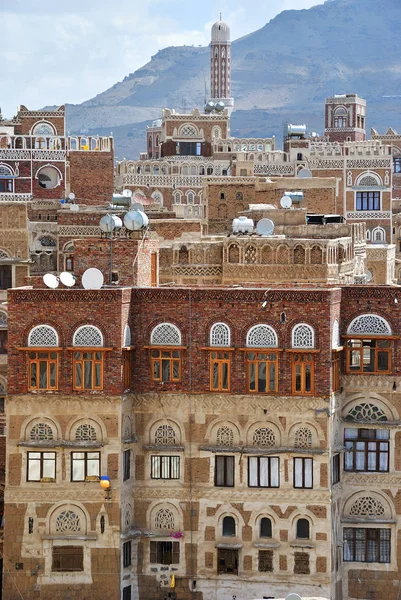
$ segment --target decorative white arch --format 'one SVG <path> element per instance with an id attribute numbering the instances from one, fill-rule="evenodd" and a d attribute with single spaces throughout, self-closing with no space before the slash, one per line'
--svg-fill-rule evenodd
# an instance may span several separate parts
<path id="1" fill-rule="evenodd" d="M 352 321 L 348 327 L 347 334 L 363 335 L 365 334 L 378 335 L 391 335 L 392 331 L 388 322 L 381 316 L 374 314 L 362 314 L 352 320 Z"/>
<path id="2" fill-rule="evenodd" d="M 313 349 L 315 345 L 315 335 L 313 327 L 305 323 L 299 323 L 293 327 L 292 332 L 292 348 L 307 349 Z"/>
<path id="3" fill-rule="evenodd" d="M 246 346 L 249 347 L 274 348 L 278 347 L 278 340 L 277 335 L 274 329 L 270 326 L 266 324 L 259 324 L 249 328 L 246 339 Z"/>
<path id="4" fill-rule="evenodd" d="M 150 339 L 150 343 L 153 345 L 164 346 L 162 345 L 173 346 L 177 346 L 181 345 L 182 341 L 181 333 L 177 326 L 171 323 L 162 323 L 154 327 L 151 333 Z"/>
<path id="5" fill-rule="evenodd" d="M 378 174 L 374 172 L 369 171 L 365 171 L 365 172 L 359 175 L 356 179 L 355 185 L 362 187 L 373 187 L 382 186 L 383 184 L 382 180 Z"/>
<path id="6" fill-rule="evenodd" d="M 218 322 L 213 324 L 210 330 L 210 346 L 223 347 L 229 347 L 231 338 L 230 329 L 228 325 L 222 322 Z"/>
<path id="7" fill-rule="evenodd" d="M 58 347 L 59 343 L 59 337 L 57 332 L 52 326 L 46 325 L 37 325 L 30 330 L 28 337 L 28 346 L 37 347 Z"/>
<path id="8" fill-rule="evenodd" d="M 91 325 L 83 325 L 78 328 L 75 332 L 73 336 L 73 346 L 82 347 L 102 347 L 104 344 L 103 335 L 99 328 L 95 326 Z"/>

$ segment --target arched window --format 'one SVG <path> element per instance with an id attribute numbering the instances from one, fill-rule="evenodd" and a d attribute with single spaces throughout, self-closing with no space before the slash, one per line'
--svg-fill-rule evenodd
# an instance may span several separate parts
<path id="1" fill-rule="evenodd" d="M 181 204 L 181 199 L 182 193 L 179 191 L 175 191 L 173 195 L 175 205 L 176 204 Z"/>
<path id="2" fill-rule="evenodd" d="M 187 204 L 194 204 L 195 198 L 195 193 L 192 191 L 188 191 L 186 195 L 187 199 Z"/>
<path id="3" fill-rule="evenodd" d="M 155 204 L 163 205 L 163 196 L 161 192 L 157 191 L 154 191 L 151 196 Z"/>
<path id="4" fill-rule="evenodd" d="M 384 517 L 386 512 L 384 505 L 380 501 L 373 497 L 369 496 L 364 496 L 357 499 L 351 506 L 348 513 L 352 516 L 356 516 L 360 517 L 371 518 Z"/>
<path id="5" fill-rule="evenodd" d="M 52 189 L 60 185 L 62 178 L 61 173 L 56 167 L 50 166 L 45 166 L 40 168 L 37 172 L 35 177 L 38 181 L 39 187 L 46 189 Z"/>
<path id="6" fill-rule="evenodd" d="M 332 348 L 335 349 L 341 346 L 340 341 L 339 325 L 338 320 L 335 320 L 333 324 L 332 335 Z"/>
<path id="7" fill-rule="evenodd" d="M 219 322 L 214 324 L 213 325 L 210 330 L 210 346 L 223 347 L 230 347 L 230 328 L 224 323 Z"/>
<path id="8" fill-rule="evenodd" d="M 48 325 L 38 325 L 33 328 L 30 332 L 28 338 L 28 346 L 37 347 L 58 347 L 58 335 L 55 329 Z"/>
<path id="9" fill-rule="evenodd" d="M 391 335 L 392 331 L 390 326 L 384 318 L 375 314 L 366 314 L 356 317 L 350 324 L 347 331 L 348 334 L 363 335 L 382 335 L 384 336 Z"/>
<path id="10" fill-rule="evenodd" d="M 263 538 L 261 537 L 271 538 L 272 536 L 272 523 L 270 518 L 264 517 L 260 519 L 260 537 Z"/>
<path id="11" fill-rule="evenodd" d="M 299 245 L 297 245 L 294 250 L 294 264 L 304 264 L 305 262 L 305 248 Z"/>
<path id="12" fill-rule="evenodd" d="M 32 135 L 54 136 L 55 135 L 55 131 L 54 126 L 49 123 L 45 122 L 42 122 L 35 124 L 32 130 Z"/>
<path id="13" fill-rule="evenodd" d="M 74 534 L 82 532 L 81 525 L 81 521 L 78 515 L 74 512 L 70 510 L 65 510 L 60 512 L 56 518 L 55 523 L 55 529 L 56 533 Z"/>
<path id="14" fill-rule="evenodd" d="M 14 174 L 12 170 L 8 165 L 4 164 L 0 164 L 0 192 L 6 193 L 7 192 L 14 192 L 14 180 L 13 178 Z"/>
<path id="15" fill-rule="evenodd" d="M 301 427 L 295 431 L 294 440 L 294 447 L 299 448 L 312 448 L 312 432 L 309 428 L 305 427 Z"/>
<path id="16" fill-rule="evenodd" d="M 174 325 L 170 323 L 162 323 L 153 328 L 150 338 L 150 343 L 153 345 L 164 346 L 162 345 L 173 346 L 177 346 L 181 345 L 181 333 L 179 329 Z"/>
<path id="17" fill-rule="evenodd" d="M 227 516 L 223 518 L 222 531 L 222 535 L 225 537 L 235 537 L 236 533 L 235 520 L 232 516 Z"/>
<path id="18" fill-rule="evenodd" d="M 80 347 L 103 347 L 103 335 L 100 330 L 96 327 L 91 325 L 85 325 L 78 328 L 75 332 L 73 338 L 73 346 Z"/>
<path id="19" fill-rule="evenodd" d="M 371 241 L 374 242 L 385 242 L 386 240 L 386 233 L 383 227 L 377 227 L 373 229 L 371 237 Z"/>
<path id="20" fill-rule="evenodd" d="M 315 247 L 312 247 L 310 257 L 311 255 L 311 261 L 310 259 L 311 264 L 322 264 L 323 253 L 321 248 L 317 246 L 313 246 Z"/>
<path id="21" fill-rule="evenodd" d="M 173 513 L 170 509 L 166 508 L 161 508 L 163 509 L 159 509 L 155 515 L 155 529 L 174 529 L 174 517 Z"/>
<path id="22" fill-rule="evenodd" d="M 274 433 L 272 429 L 268 427 L 262 427 L 256 429 L 253 435 L 253 444 L 260 447 L 274 447 L 276 444 L 276 438 Z"/>
<path id="23" fill-rule="evenodd" d="M 91 424 L 87 423 L 83 423 L 78 426 L 75 433 L 75 441 L 97 441 L 97 436 L 95 428 Z"/>
<path id="24" fill-rule="evenodd" d="M 195 137 L 199 134 L 195 126 L 190 124 L 185 124 L 180 128 L 180 132 L 179 133 L 180 137 Z"/>
<path id="25" fill-rule="evenodd" d="M 273 328 L 268 325 L 264 324 L 260 324 L 254 326 L 250 328 L 247 334 L 246 343 L 246 347 L 265 348 L 274 348 L 278 347 L 278 340 L 277 335 Z"/>
<path id="26" fill-rule="evenodd" d="M 124 347 L 130 347 L 131 345 L 131 331 L 129 325 L 126 325 L 124 331 L 124 339 L 123 343 Z"/>
<path id="27" fill-rule="evenodd" d="M 314 348 L 314 332 L 313 328 L 309 325 L 302 323 L 295 326 L 292 331 L 292 348 L 306 349 L 310 349 Z"/>
<path id="28" fill-rule="evenodd" d="M 157 445 L 175 445 L 177 441 L 175 430 L 172 426 L 166 424 L 164 425 L 160 425 L 156 430 L 154 434 L 154 443 Z"/>
<path id="29" fill-rule="evenodd" d="M 383 410 L 375 404 L 366 402 L 367 403 L 361 403 L 355 406 L 349 411 L 347 416 L 347 420 L 356 421 L 362 421 L 366 422 L 371 421 L 388 421 L 387 416 Z"/>
<path id="30" fill-rule="evenodd" d="M 310 537 L 310 525 L 308 520 L 303 518 L 301 518 L 297 520 L 296 527 L 296 535 L 297 539 L 309 539 Z"/>
<path id="31" fill-rule="evenodd" d="M 7 313 L 1 311 L 0 314 L 0 329 L 7 329 L 8 325 Z"/>
<path id="32" fill-rule="evenodd" d="M 189 262 L 189 253 L 186 245 L 180 247 L 178 255 L 178 263 L 181 264 L 188 264 Z"/>
<path id="33" fill-rule="evenodd" d="M 233 445 L 234 441 L 234 434 L 233 429 L 227 426 L 222 426 L 217 430 L 216 437 L 216 442 L 218 446 L 229 447 Z"/>
<path id="34" fill-rule="evenodd" d="M 54 439 L 53 430 L 48 424 L 44 423 L 37 423 L 30 429 L 29 439 L 32 441 L 48 441 Z"/>
<path id="35" fill-rule="evenodd" d="M 228 262 L 231 263 L 235 263 L 235 264 L 239 263 L 239 246 L 236 244 L 232 244 L 229 246 L 228 253 Z"/>
<path id="36" fill-rule="evenodd" d="M 255 264 L 257 261 L 257 250 L 255 246 L 254 245 L 250 245 L 246 247 L 244 254 L 244 262 L 247 264 Z"/>
<path id="37" fill-rule="evenodd" d="M 241 192 L 236 192 L 236 200 L 238 201 L 242 201 L 243 199 L 243 193 Z"/>

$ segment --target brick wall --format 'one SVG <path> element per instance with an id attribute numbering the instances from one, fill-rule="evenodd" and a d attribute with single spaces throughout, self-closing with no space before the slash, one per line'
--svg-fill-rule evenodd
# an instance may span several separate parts
<path id="1" fill-rule="evenodd" d="M 67 160 L 70 162 L 69 190 L 75 194 L 77 203 L 88 205 L 98 205 L 110 202 L 114 187 L 114 157 L 113 152 L 79 151 L 69 151 Z"/>

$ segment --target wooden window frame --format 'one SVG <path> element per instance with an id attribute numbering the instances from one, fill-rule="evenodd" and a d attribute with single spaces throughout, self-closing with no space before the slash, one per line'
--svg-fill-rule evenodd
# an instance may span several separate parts
<path id="1" fill-rule="evenodd" d="M 99 479 L 101 471 L 101 455 L 100 451 L 80 451 L 71 452 L 70 459 L 71 464 L 70 469 L 70 481 L 75 483 L 84 482 L 90 478 L 94 480 Z M 84 475 L 83 479 L 74 479 L 74 473 L 73 469 L 74 465 L 74 461 L 83 461 L 84 465 Z M 89 461 L 96 461 L 98 465 L 98 475 L 88 475 L 88 465 Z M 88 455 L 91 454 L 96 454 L 98 458 L 89 458 Z M 73 457 L 78 454 L 84 454 L 84 458 L 78 457 Z"/>
<path id="2" fill-rule="evenodd" d="M 83 546 L 53 546 L 52 551 L 52 565 L 51 572 L 80 572 L 84 571 L 84 550 Z M 65 565 L 62 564 L 65 560 L 72 556 L 74 557 L 74 550 L 75 552 L 75 558 L 78 558 L 80 564 L 75 566 L 70 566 L 70 568 L 65 568 Z M 59 566 L 56 565 L 57 561 L 59 561 Z"/>
<path id="3" fill-rule="evenodd" d="M 356 337 L 347 340 L 346 349 L 346 374 L 378 375 L 389 374 L 391 373 L 392 365 L 392 353 L 393 349 L 391 339 L 387 336 L 383 337 L 367 336 L 362 338 Z M 371 354 L 373 350 L 373 370 L 364 370 L 364 350 L 369 348 Z M 388 368 L 384 370 L 378 368 L 379 366 L 379 354 L 381 353 L 387 354 L 387 360 Z M 359 369 L 351 368 L 352 353 L 359 353 Z M 380 347 L 376 344 L 382 341 L 387 341 L 389 345 L 387 347 Z M 360 346 L 350 346 L 354 342 L 359 342 Z M 369 341 L 371 345 L 363 344 Z"/>
<path id="4" fill-rule="evenodd" d="M 389 472 L 390 454 L 390 436 L 386 438 L 374 437 L 363 437 L 361 432 L 370 431 L 378 431 L 373 429 L 350 427 L 346 427 L 344 431 L 344 444 L 346 449 L 344 453 L 344 471 L 349 472 L 354 472 L 385 473 Z M 369 455 L 374 453 L 376 460 L 376 469 L 369 469 Z M 363 469 L 357 469 L 357 454 L 363 453 L 364 457 L 363 462 Z M 380 458 L 382 454 L 387 456 L 387 469 L 380 469 Z M 347 429 L 357 429 L 358 433 L 357 437 L 347 437 Z M 347 455 L 352 454 L 352 468 L 347 468 Z M 378 430 L 383 432 L 383 429 Z M 384 446 L 388 447 L 385 450 Z"/>
<path id="5" fill-rule="evenodd" d="M 215 464 L 214 487 L 235 487 L 235 457 L 228 455 L 215 455 Z M 223 470 L 223 474 L 224 484 L 217 483 L 218 477 L 218 465 L 221 461 L 224 465 Z M 228 476 L 228 472 L 229 468 L 232 469 L 232 475 L 233 484 L 227 484 Z M 227 466 L 231 464 L 231 467 Z"/>
<path id="6" fill-rule="evenodd" d="M 218 574 L 223 574 L 238 575 L 239 557 L 239 553 L 238 549 L 232 548 L 234 549 L 226 548 L 218 548 L 217 553 L 217 570 Z M 226 565 L 223 566 L 221 563 L 222 559 L 223 561 L 227 555 L 230 555 L 232 559 L 232 562 L 234 566 L 233 570 L 227 570 Z"/>
<path id="7" fill-rule="evenodd" d="M 310 557 L 309 553 L 301 552 L 294 552 L 294 574 L 306 575 L 310 575 Z M 306 565 L 305 569 L 302 567 Z"/>
<path id="8" fill-rule="evenodd" d="M 56 463 L 57 457 L 56 452 L 40 451 L 32 451 L 27 453 L 27 471 L 26 482 L 46 482 L 50 483 L 56 481 Z M 40 460 L 40 475 L 39 479 L 30 479 L 30 464 L 35 460 Z M 52 461 L 53 465 L 53 469 L 54 475 L 51 477 L 44 476 L 44 464 L 45 460 Z M 39 457 L 35 457 L 30 455 L 39 455 Z M 45 455 L 52 455 L 52 457 L 49 456 L 45 457 Z"/>
<path id="9" fill-rule="evenodd" d="M 280 458 L 273 456 L 253 456 L 248 458 L 248 487 L 253 488 L 274 488 L 276 489 L 280 487 Z M 262 485 L 260 479 L 261 459 L 267 460 L 268 466 L 268 485 Z M 251 480 L 251 461 L 257 461 L 257 473 L 258 485 L 251 485 L 250 478 Z M 277 461 L 277 478 L 278 482 L 277 485 L 272 485 L 272 464 Z"/>
<path id="10" fill-rule="evenodd" d="M 100 347 L 98 348 L 74 348 L 73 353 L 73 390 L 87 392 L 87 391 L 96 390 L 100 391 L 103 390 L 104 374 L 104 349 Z M 87 363 L 91 364 L 91 387 L 85 387 L 85 364 Z M 81 386 L 77 382 L 77 366 L 81 365 Z M 100 370 L 99 385 L 96 385 L 96 366 L 100 364 Z M 92 354 L 91 358 L 85 358 L 85 354 Z M 97 353 L 101 356 L 99 358 L 95 357 Z M 81 354 L 82 357 L 77 357 L 76 354 Z"/>
<path id="11" fill-rule="evenodd" d="M 292 353 L 292 395 L 314 395 L 315 391 L 314 389 L 315 385 L 315 353 L 306 350 Z M 309 364 L 310 368 L 310 390 L 306 390 L 306 368 Z M 300 375 L 301 385 L 299 390 L 297 390 L 297 374 L 296 370 L 298 365 L 302 366 Z M 305 356 L 311 357 L 307 361 L 303 361 L 301 357 Z"/>
<path id="12" fill-rule="evenodd" d="M 28 361 L 27 367 L 28 373 L 28 391 L 57 391 L 58 389 L 59 353 L 59 349 L 46 347 L 45 349 L 32 347 L 27 351 Z M 40 367 L 41 362 L 46 364 L 46 380 L 47 384 L 46 387 L 40 387 Z M 52 365 L 55 365 L 55 382 L 54 386 L 50 385 L 50 370 Z M 32 373 L 33 365 L 35 365 L 36 375 L 36 385 L 32 385 Z M 43 354 L 47 354 L 47 357 L 39 357 Z M 56 357 L 50 357 L 53 353 Z"/>
<path id="13" fill-rule="evenodd" d="M 293 487 L 296 489 L 313 489 L 313 482 L 314 478 L 313 475 L 314 467 L 313 458 L 307 457 L 293 457 Z M 311 461 L 311 486 L 305 486 L 305 469 L 306 461 Z M 297 461 L 301 461 L 302 467 L 302 485 L 296 485 L 296 467 Z"/>
<path id="14" fill-rule="evenodd" d="M 180 470 L 181 466 L 180 462 L 180 456 L 172 455 L 152 455 L 150 465 L 151 469 L 151 479 L 172 480 L 180 480 Z M 163 462 L 167 463 L 168 477 L 163 477 Z M 173 472 L 177 472 L 179 474 L 175 477 L 171 476 Z M 178 463 L 174 469 L 173 467 L 173 462 Z M 160 459 L 156 461 L 155 459 Z M 157 466 L 158 461 L 159 463 Z"/>
<path id="15" fill-rule="evenodd" d="M 246 375 L 247 393 L 260 394 L 275 394 L 278 390 L 278 379 L 279 355 L 276 349 L 268 349 L 248 348 L 246 351 L 245 361 L 246 359 Z M 261 365 L 264 364 L 266 369 L 266 391 L 259 391 L 258 381 L 259 365 Z M 268 389 L 270 382 L 269 372 L 272 365 L 275 365 L 274 389 Z M 251 365 L 255 365 L 255 389 L 251 389 L 250 376 Z M 250 358 L 250 354 L 254 354 L 256 358 Z M 260 355 L 266 355 L 266 358 L 261 358 Z M 274 359 L 269 358 L 271 355 L 275 355 Z"/>
<path id="16" fill-rule="evenodd" d="M 157 564 L 166 565 L 179 564 L 180 560 L 180 543 L 177 541 L 155 541 L 151 540 L 150 543 L 150 564 Z M 171 548 L 170 550 L 167 548 Z"/>
<path id="17" fill-rule="evenodd" d="M 159 347 L 152 347 L 150 351 L 151 373 L 151 379 L 153 382 L 164 383 L 172 382 L 173 383 L 181 382 L 182 370 L 182 356 L 180 348 L 166 347 L 161 346 Z M 169 374 L 169 378 L 163 379 L 163 362 L 168 362 L 169 366 L 168 368 Z M 174 363 L 177 363 L 178 367 L 178 373 L 177 377 L 174 377 Z M 155 370 L 157 364 L 158 366 L 159 376 L 155 376 Z M 178 356 L 173 356 L 173 352 L 177 352 Z M 159 352 L 159 356 L 155 354 Z M 164 352 L 165 356 L 162 356 Z"/>
<path id="18" fill-rule="evenodd" d="M 131 369 L 132 353 L 130 349 L 123 349 L 123 384 L 124 390 L 126 390 L 131 388 Z"/>
<path id="19" fill-rule="evenodd" d="M 348 542 L 347 546 L 351 546 L 348 551 L 353 558 L 347 558 L 346 555 L 345 542 L 344 544 L 343 561 L 348 563 L 351 562 L 378 563 L 383 564 L 391 564 L 391 529 L 387 528 L 376 528 L 354 527 L 349 527 L 344 529 L 343 534 L 344 538 L 343 539 Z M 364 560 L 356 560 L 357 548 L 357 532 L 363 530 L 365 533 L 365 539 L 360 541 L 364 541 Z M 381 556 L 381 550 L 384 552 L 381 548 L 381 542 L 388 544 L 388 560 L 380 560 Z M 372 541 L 375 545 L 376 555 L 376 560 L 367 560 L 369 553 L 368 546 L 372 547 Z M 389 540 L 381 540 L 381 536 L 383 531 L 389 532 Z M 346 532 L 352 532 L 352 539 L 346 538 Z"/>
<path id="20" fill-rule="evenodd" d="M 215 350 L 210 351 L 210 391 L 225 392 L 230 392 L 231 386 L 231 356 L 230 352 L 215 349 Z M 227 367 L 227 387 L 223 387 L 224 375 L 223 371 L 225 364 Z M 217 385 L 218 386 L 214 387 L 214 368 L 217 364 Z M 216 355 L 215 357 L 212 355 Z"/>

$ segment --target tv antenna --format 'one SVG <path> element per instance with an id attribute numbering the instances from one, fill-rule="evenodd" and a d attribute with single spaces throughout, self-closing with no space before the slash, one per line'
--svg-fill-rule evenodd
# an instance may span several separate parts
<path id="1" fill-rule="evenodd" d="M 102 273 L 99 269 L 95 268 L 89 268 L 82 274 L 82 286 L 86 289 L 101 289 L 104 282 L 104 278 Z"/>
<path id="2" fill-rule="evenodd" d="M 59 285 L 59 278 L 53 274 L 49 273 L 48 273 L 43 276 L 43 281 L 46 286 L 51 289 L 56 289 Z"/>

